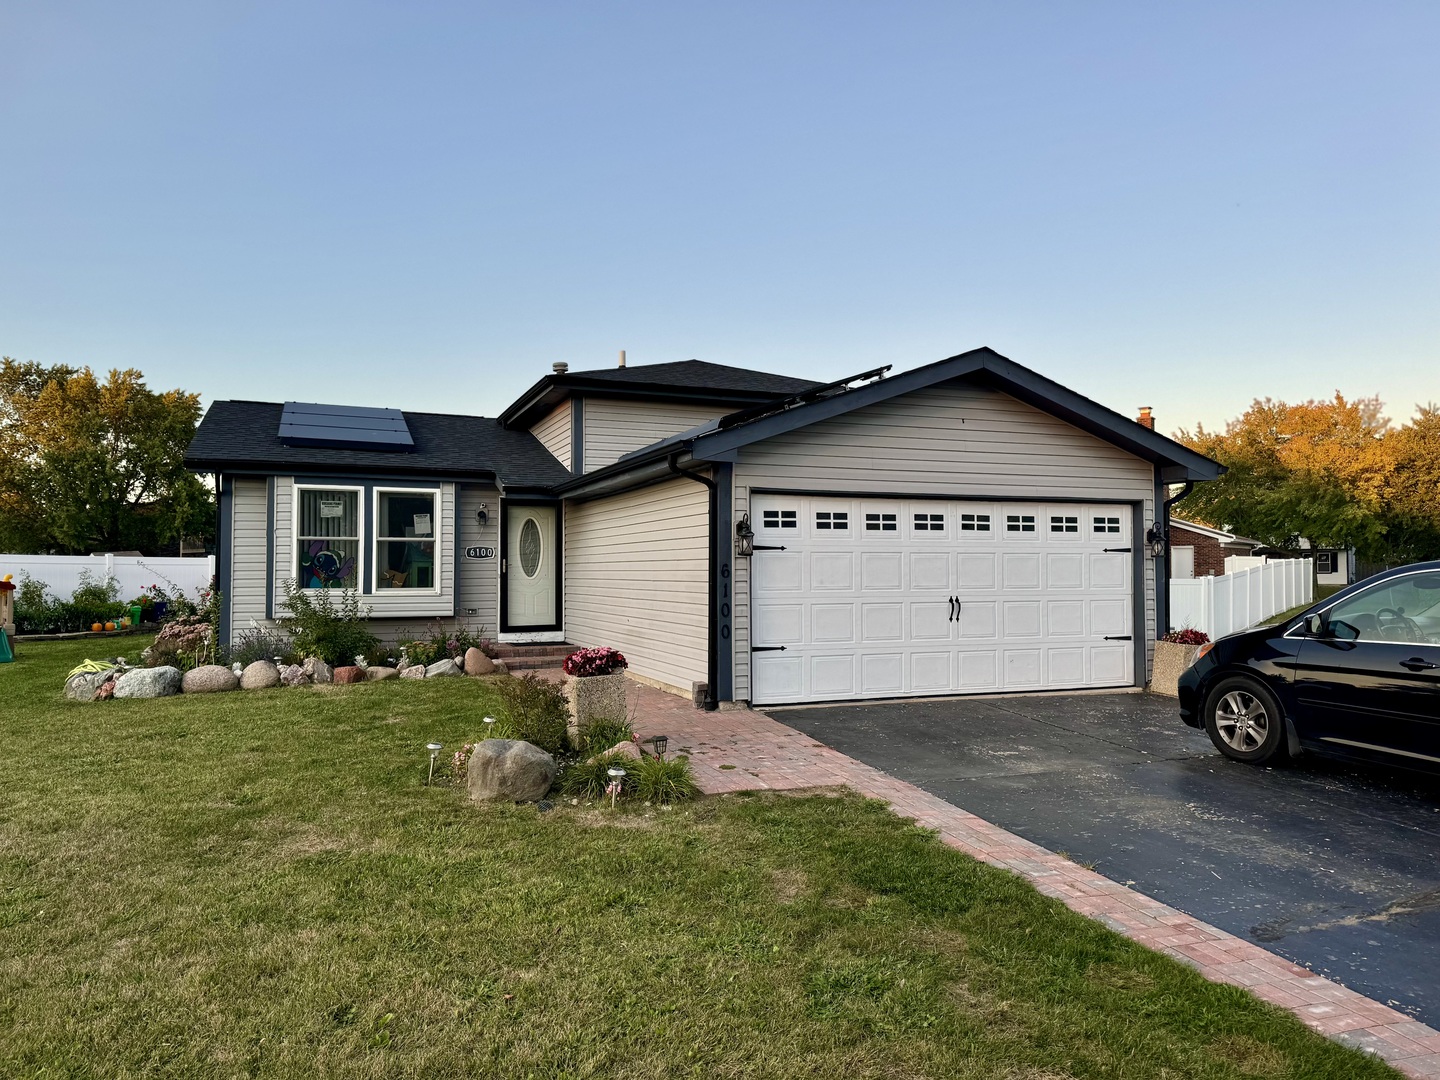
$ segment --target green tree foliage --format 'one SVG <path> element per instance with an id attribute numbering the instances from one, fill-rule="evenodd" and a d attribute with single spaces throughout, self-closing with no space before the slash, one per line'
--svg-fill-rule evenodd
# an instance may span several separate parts
<path id="1" fill-rule="evenodd" d="M 1176 515 L 1228 529 L 1283 549 L 1295 549 L 1303 536 L 1319 547 L 1354 547 L 1362 559 L 1398 563 L 1440 557 L 1440 411 L 1427 406 L 1411 423 L 1395 429 L 1384 416 L 1378 398 L 1348 401 L 1338 393 L 1332 401 L 1292 404 L 1260 399 L 1221 433 L 1198 429 L 1177 434 L 1181 442 L 1228 466 L 1221 480 L 1201 484 L 1175 508 Z"/>
<path id="2" fill-rule="evenodd" d="M 138 550 L 151 555 L 180 539 L 210 539 L 214 530 L 214 499 L 209 489 L 183 465 L 183 457 L 201 416 L 198 395 L 178 390 L 155 392 L 146 388 L 141 371 L 113 369 L 102 383 L 90 369 L 23 363 L 5 357 L 0 363 L 0 551 L 82 553 L 107 550 Z"/>

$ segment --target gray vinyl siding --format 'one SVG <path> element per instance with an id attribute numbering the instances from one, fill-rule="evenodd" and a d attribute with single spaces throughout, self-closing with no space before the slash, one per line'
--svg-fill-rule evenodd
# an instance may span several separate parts
<path id="1" fill-rule="evenodd" d="M 499 561 L 498 557 L 500 506 L 499 492 L 495 488 L 466 485 L 459 490 L 458 544 L 459 554 L 455 617 L 476 633 L 483 627 L 487 635 L 493 638 L 498 631 Z M 464 557 L 465 547 L 485 545 L 496 551 L 496 557 L 486 560 L 469 560 Z M 481 503 L 487 504 L 488 522 L 483 527 L 478 524 L 476 515 Z"/>
<path id="2" fill-rule="evenodd" d="M 566 400 L 530 429 L 532 434 L 545 446 L 548 451 L 568 469 L 573 469 L 572 422 L 572 406 L 570 401 Z"/>
<path id="3" fill-rule="evenodd" d="M 974 497 L 1054 498 L 1142 502 L 1146 527 L 1154 520 L 1154 466 L 1059 419 L 998 391 L 956 383 L 911 393 L 741 449 L 734 471 L 733 513 L 737 518 L 749 510 L 751 488 Z M 734 663 L 735 699 L 750 698 L 749 560 L 735 559 Z M 1146 658 L 1152 654 L 1155 635 L 1155 562 L 1145 556 L 1141 537 L 1135 537 L 1136 557 L 1144 558 Z"/>
<path id="4" fill-rule="evenodd" d="M 624 455 L 665 438 L 707 423 L 736 410 L 723 407 L 594 398 L 586 398 L 583 407 L 583 465 L 586 472 L 612 464 Z"/>
<path id="5" fill-rule="evenodd" d="M 230 581 L 221 586 L 228 590 L 230 608 L 229 641 L 234 642 L 238 635 L 249 629 L 252 620 L 261 624 L 266 623 L 266 568 L 268 545 L 267 481 L 263 479 L 238 478 L 233 481 L 231 531 L 228 540 L 230 547 Z"/>
<path id="6" fill-rule="evenodd" d="M 565 557 L 565 639 L 581 647 L 612 646 L 624 653 L 633 672 L 688 693 L 693 683 L 706 681 L 708 665 L 708 491 L 692 480 L 679 479 L 592 502 L 566 504 L 564 531 Z"/>

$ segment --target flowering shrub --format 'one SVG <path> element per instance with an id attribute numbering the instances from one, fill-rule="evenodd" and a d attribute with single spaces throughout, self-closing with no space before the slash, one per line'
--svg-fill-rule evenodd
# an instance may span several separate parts
<path id="1" fill-rule="evenodd" d="M 1173 630 L 1165 634 L 1162 640 L 1168 642 L 1191 646 L 1203 645 L 1209 643 L 1210 639 L 1206 633 L 1192 628 L 1187 628 L 1177 631 Z"/>
<path id="2" fill-rule="evenodd" d="M 573 677 L 585 677 L 610 675 L 628 668 L 628 663 L 623 655 L 616 650 L 609 647 L 602 646 L 597 648 L 588 648 L 577 650 L 566 657 L 563 663 L 564 672 Z"/>

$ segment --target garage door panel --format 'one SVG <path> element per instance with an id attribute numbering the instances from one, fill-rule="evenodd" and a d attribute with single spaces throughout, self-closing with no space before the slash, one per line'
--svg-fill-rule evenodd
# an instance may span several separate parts
<path id="1" fill-rule="evenodd" d="M 1086 604 L 1085 600 L 1050 601 L 1046 603 L 1047 629 L 1050 637 L 1084 637 L 1086 632 L 1085 627 L 1085 612 Z"/>
<path id="2" fill-rule="evenodd" d="M 1003 556 L 1003 588 L 1008 590 L 1019 589 L 1039 589 L 1041 584 L 1041 556 L 1037 553 L 1008 553 Z"/>
<path id="3" fill-rule="evenodd" d="M 973 601 L 967 600 L 962 603 L 958 621 L 959 636 L 961 640 L 994 639 L 999 635 L 998 603 L 994 601 Z"/>
<path id="4" fill-rule="evenodd" d="M 894 653 L 863 653 L 860 660 L 862 693 L 867 696 L 878 696 L 898 694 L 904 690 L 904 655 L 898 651 Z"/>
<path id="5" fill-rule="evenodd" d="M 1100 637 L 1116 635 L 1124 635 L 1130 633 L 1130 605 L 1127 600 L 1093 600 L 1089 602 L 1091 618 L 1091 635 Z"/>
<path id="6" fill-rule="evenodd" d="M 1086 653 L 1084 648 L 1049 648 L 1046 653 L 1047 675 L 1047 685 L 1067 687 L 1083 685 L 1086 681 Z"/>
<path id="7" fill-rule="evenodd" d="M 1118 554 L 1093 553 L 1089 556 L 1090 570 L 1090 585 L 1092 589 L 1122 591 L 1129 587 L 1130 558 L 1128 554 Z"/>
<path id="8" fill-rule="evenodd" d="M 844 604 L 814 604 L 811 608 L 811 639 L 818 642 L 855 642 L 855 606 L 849 602 Z"/>
<path id="9" fill-rule="evenodd" d="M 891 603 L 868 603 L 861 606 L 862 641 L 867 644 L 886 642 L 898 643 L 905 641 L 905 604 L 898 602 Z"/>
<path id="10" fill-rule="evenodd" d="M 1085 588 L 1085 556 L 1081 553 L 1067 553 L 1046 554 L 1046 583 L 1049 588 L 1081 591 Z"/>
<path id="11" fill-rule="evenodd" d="M 1097 685 L 1121 685 L 1130 681 L 1131 660 L 1132 654 L 1129 648 L 1118 645 L 1107 645 L 1090 647 L 1091 683 Z"/>
<path id="12" fill-rule="evenodd" d="M 948 691 L 954 683 L 952 669 L 954 654 L 950 650 L 925 652 L 919 651 L 911 653 L 911 691 L 916 692 L 929 692 L 936 693 Z"/>
<path id="13" fill-rule="evenodd" d="M 800 656 L 787 656 L 783 654 L 764 653 L 756 654 L 752 662 L 753 679 L 757 688 L 763 688 L 766 701 L 780 702 L 799 701 L 807 699 L 803 679 L 805 662 Z"/>
<path id="14" fill-rule="evenodd" d="M 912 552 L 909 557 L 910 569 L 910 588 L 917 591 L 934 590 L 948 593 L 951 589 L 950 569 L 952 557 L 949 551 L 932 551 L 928 552 Z"/>
<path id="15" fill-rule="evenodd" d="M 803 592 L 803 557 L 797 552 L 766 552 L 764 558 L 752 560 L 755 579 L 754 588 L 756 593 L 764 595 L 782 592 Z"/>
<path id="16" fill-rule="evenodd" d="M 998 557 L 996 553 L 975 553 L 963 551 L 957 555 L 957 588 L 963 593 L 995 590 L 998 585 Z"/>
<path id="17" fill-rule="evenodd" d="M 916 601 L 909 604 L 910 616 L 910 638 L 919 641 L 949 641 L 953 636 L 953 624 L 951 620 L 952 605 L 945 601 L 924 602 Z"/>
<path id="18" fill-rule="evenodd" d="M 997 650 L 967 650 L 960 653 L 958 657 L 958 684 L 960 688 L 968 690 L 992 689 L 999 687 L 999 654 Z"/>
<path id="19" fill-rule="evenodd" d="M 884 591 L 900 591 L 903 587 L 903 558 L 899 552 L 861 552 L 861 588 L 863 592 Z"/>
<path id="20" fill-rule="evenodd" d="M 1008 649 L 1003 651 L 1004 675 L 1004 687 L 1008 689 L 1039 688 L 1042 684 L 1042 651 L 1037 648 L 1024 650 Z"/>
<path id="21" fill-rule="evenodd" d="M 856 658 L 853 653 L 817 655 L 810 658 L 810 693 L 817 697 L 856 697 L 856 686 L 854 676 Z"/>
<path id="22" fill-rule="evenodd" d="M 753 635 L 755 643 L 765 645 L 792 645 L 802 643 L 805 639 L 804 616 L 806 607 L 800 603 L 788 604 L 768 604 L 756 607 L 753 616 Z"/>
<path id="23" fill-rule="evenodd" d="M 1020 637 L 1041 637 L 1042 631 L 1041 604 L 1037 601 L 1010 601 L 1002 604 L 1002 618 L 1001 633 L 1004 638 L 1009 639 Z"/>
<path id="24" fill-rule="evenodd" d="M 856 585 L 854 570 L 855 555 L 850 552 L 825 551 L 812 553 L 810 557 L 811 577 L 810 588 L 816 590 L 853 591 Z"/>

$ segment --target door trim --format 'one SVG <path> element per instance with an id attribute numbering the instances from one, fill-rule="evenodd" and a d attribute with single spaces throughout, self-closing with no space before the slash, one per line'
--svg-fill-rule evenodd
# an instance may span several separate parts
<path id="1" fill-rule="evenodd" d="M 533 497 L 501 497 L 499 543 L 499 634 L 522 634 L 561 631 L 564 625 L 563 596 L 564 575 L 563 504 L 559 500 Z M 531 507 L 536 506 L 552 507 L 555 511 L 555 621 L 550 624 L 513 627 L 509 624 L 508 601 L 508 518 L 512 507 Z"/>

